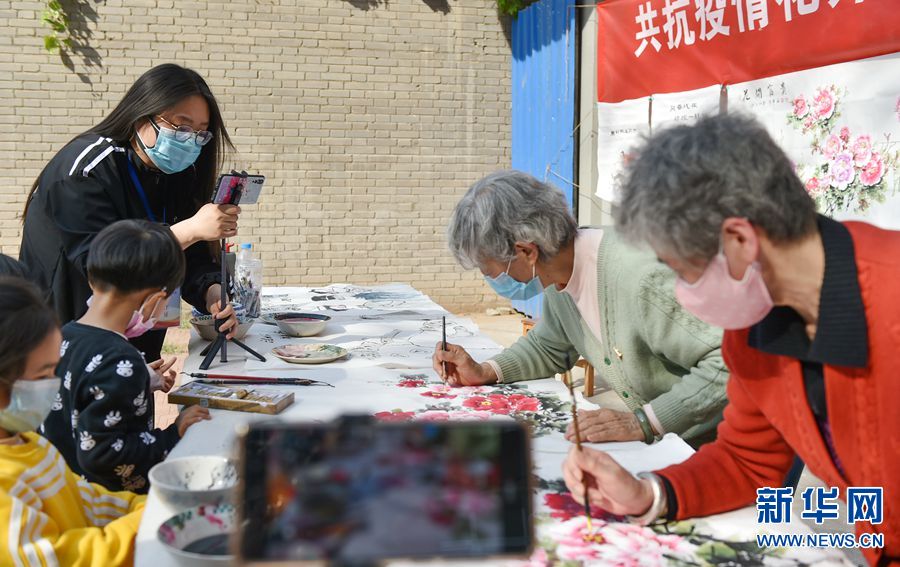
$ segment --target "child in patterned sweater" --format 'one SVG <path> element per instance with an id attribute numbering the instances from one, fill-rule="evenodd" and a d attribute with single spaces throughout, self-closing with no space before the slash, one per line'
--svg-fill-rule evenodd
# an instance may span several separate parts
<path id="1" fill-rule="evenodd" d="M 148 487 L 148 470 L 163 460 L 191 424 L 210 417 L 207 409 L 195 406 L 183 410 L 173 425 L 165 429 L 155 428 L 151 374 L 140 352 L 128 341 L 152 328 L 165 307 L 169 292 L 180 285 L 184 277 L 185 260 L 178 242 L 167 227 L 145 221 L 128 220 L 117 222 L 100 232 L 90 247 L 87 263 L 88 277 L 93 293 L 88 310 L 83 317 L 64 326 L 57 374 L 62 377 L 62 384 L 42 429 L 44 436 L 55 445 L 73 471 L 109 489 L 147 493 Z"/>

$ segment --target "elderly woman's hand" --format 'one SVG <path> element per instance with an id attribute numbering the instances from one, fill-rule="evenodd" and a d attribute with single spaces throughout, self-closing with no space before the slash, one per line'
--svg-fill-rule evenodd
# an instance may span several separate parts
<path id="1" fill-rule="evenodd" d="M 607 409 L 598 410 L 586 410 L 578 412 L 578 419 L 582 442 L 587 442 L 642 441 L 646 438 L 634 413 L 623 412 Z M 566 432 L 566 440 L 575 441 L 574 423 L 570 423 Z"/>
<path id="2" fill-rule="evenodd" d="M 583 502 L 585 484 L 587 484 L 588 496 L 590 503 L 618 515 L 641 515 L 648 511 L 653 502 L 653 491 L 649 480 L 638 479 L 620 465 L 606 453 L 588 448 L 579 449 L 572 447 L 566 460 L 563 465 L 564 480 L 576 501 Z"/>
<path id="3" fill-rule="evenodd" d="M 461 346 L 448 343 L 446 352 L 442 348 L 442 343 L 438 342 L 433 355 L 433 368 L 443 381 L 452 386 L 478 386 L 497 382 L 497 377 L 487 364 L 478 364 Z"/>

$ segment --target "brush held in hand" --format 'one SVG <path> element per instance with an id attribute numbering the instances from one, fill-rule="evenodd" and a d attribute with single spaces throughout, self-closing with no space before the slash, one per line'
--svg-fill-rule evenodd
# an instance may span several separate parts
<path id="1" fill-rule="evenodd" d="M 567 367 L 564 373 L 564 379 L 568 388 L 571 400 L 571 410 L 575 435 L 575 443 L 578 451 L 582 451 L 580 428 L 579 424 L 576 399 L 571 371 L 571 361 L 567 359 Z M 588 482 L 585 475 L 582 480 L 584 491 L 584 500 L 583 504 L 587 523 L 587 530 L 584 536 L 585 541 L 594 541 L 594 538 L 588 494 Z"/>
<path id="2" fill-rule="evenodd" d="M 446 316 L 442 316 L 442 350 L 446 352 L 448 350 L 447 346 L 446 323 Z M 442 361 L 442 370 L 445 379 L 447 376 L 447 372 L 446 361 Z"/>

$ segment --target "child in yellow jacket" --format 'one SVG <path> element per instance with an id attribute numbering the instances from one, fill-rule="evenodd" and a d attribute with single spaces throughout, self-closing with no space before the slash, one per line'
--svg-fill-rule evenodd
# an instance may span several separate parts
<path id="1" fill-rule="evenodd" d="M 59 359 L 61 336 L 55 315 L 46 305 L 37 289 L 19 278 L 0 277 L 0 543 L 0 565 L 15 567 L 107 567 L 133 564 L 134 542 L 140 521 L 145 498 L 129 492 L 111 492 L 98 485 L 89 483 L 73 473 L 57 450 L 45 439 L 34 432 L 50 411 L 60 384 L 54 372 Z"/>

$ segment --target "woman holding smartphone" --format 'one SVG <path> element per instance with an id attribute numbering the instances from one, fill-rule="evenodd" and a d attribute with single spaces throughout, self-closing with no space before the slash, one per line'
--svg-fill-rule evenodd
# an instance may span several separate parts
<path id="1" fill-rule="evenodd" d="M 70 141 L 49 162 L 34 183 L 26 203 L 20 258 L 48 293 L 50 302 L 63 323 L 83 316 L 91 293 L 86 274 L 86 255 L 95 236 L 105 227 L 122 219 L 142 219 L 169 224 L 186 254 L 187 269 L 180 296 L 193 306 L 227 321 L 222 325 L 231 337 L 238 324 L 232 307 L 220 305 L 220 271 L 209 243 L 237 235 L 238 206 L 209 204 L 224 152 L 231 144 L 217 102 L 204 79 L 194 71 L 171 63 L 151 68 L 136 81 L 116 107 L 99 124 Z M 165 328 L 149 332 L 133 342 L 149 361 L 158 359 L 165 334 Z"/>

